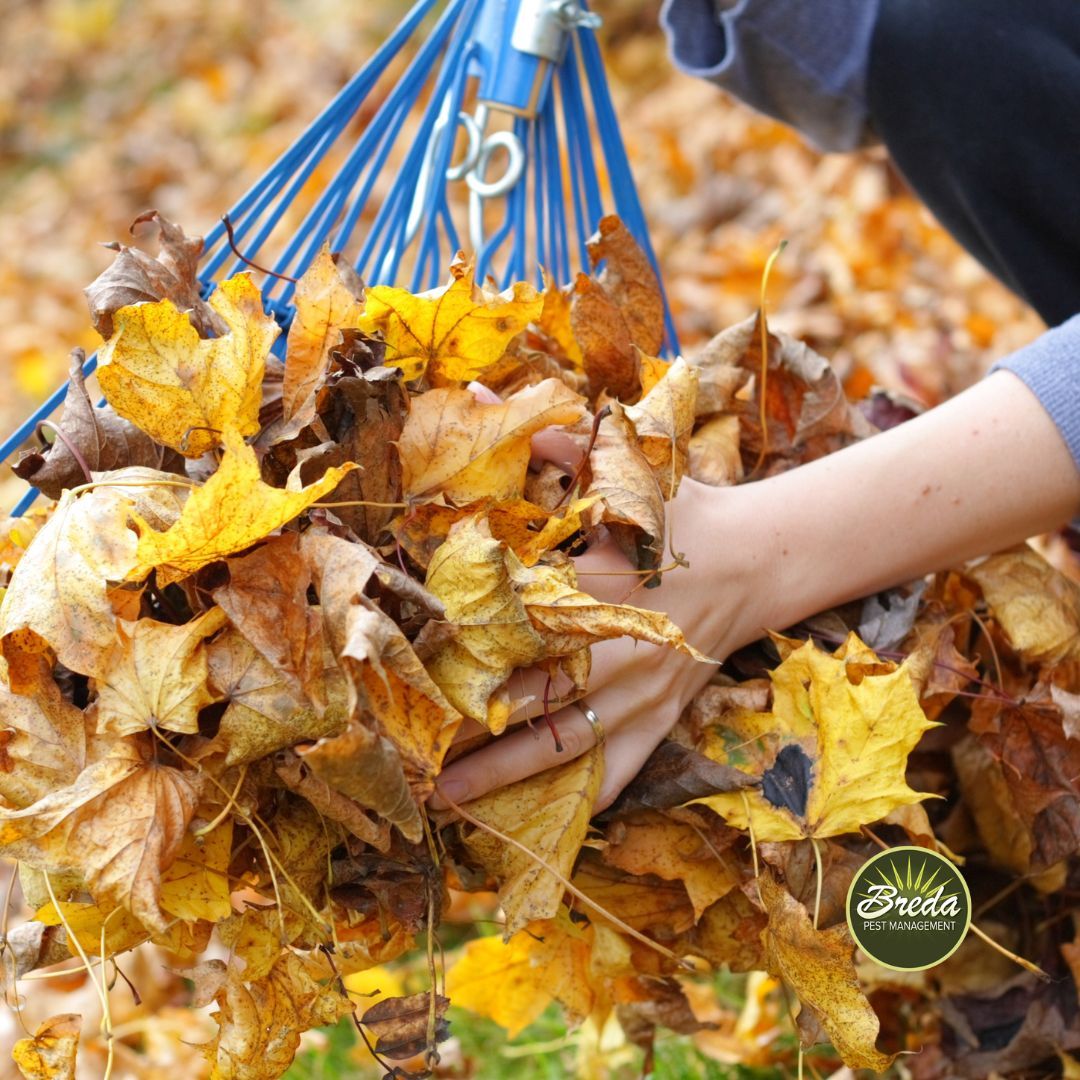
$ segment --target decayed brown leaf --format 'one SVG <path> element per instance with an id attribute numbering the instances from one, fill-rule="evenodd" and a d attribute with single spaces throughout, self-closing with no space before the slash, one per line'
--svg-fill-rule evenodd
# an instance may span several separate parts
<path id="1" fill-rule="evenodd" d="M 395 1060 L 405 1060 L 420 1053 L 433 1042 L 443 1041 L 449 1034 L 449 1023 L 443 1018 L 450 1001 L 445 996 L 423 992 L 405 997 L 391 997 L 382 999 L 363 1013 L 360 1020 L 376 1037 L 375 1052 Z M 432 1030 L 429 1038 L 429 1025 Z"/>
<path id="2" fill-rule="evenodd" d="M 227 327 L 220 314 L 203 300 L 197 275 L 198 263 L 203 250 L 203 237 L 186 236 L 182 228 L 170 222 L 154 209 L 138 216 L 131 224 L 132 235 L 139 225 L 152 221 L 159 227 L 160 251 L 156 259 L 138 249 L 113 243 L 104 245 L 118 252 L 113 262 L 85 291 L 93 323 L 103 339 L 108 340 L 114 333 L 114 317 L 120 309 L 130 305 L 168 299 L 187 315 L 202 338 L 225 334 Z"/>

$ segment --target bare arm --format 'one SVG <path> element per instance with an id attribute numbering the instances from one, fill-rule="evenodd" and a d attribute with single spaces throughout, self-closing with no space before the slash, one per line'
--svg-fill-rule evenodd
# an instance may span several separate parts
<path id="1" fill-rule="evenodd" d="M 1010 545 L 1059 525 L 1080 509 L 1080 472 L 1053 420 L 1020 378 L 1001 370 L 928 414 L 827 457 L 774 478 L 734 488 L 716 489 L 686 480 L 668 510 L 676 547 L 687 554 L 691 568 L 667 573 L 660 588 L 634 590 L 627 577 L 594 575 L 628 569 L 612 543 L 600 543 L 576 561 L 584 588 L 601 596 L 666 611 L 699 649 L 718 658 L 757 638 L 765 629 L 781 629 L 828 607 Z M 595 645 L 587 699 L 606 729 L 606 776 L 598 804 L 601 809 L 627 784 L 714 670 L 664 648 L 619 639 Z M 448 766 L 439 783 L 458 802 L 563 762 L 593 745 L 592 731 L 576 708 L 555 715 L 567 751 L 556 755 L 551 739 L 523 728 Z M 536 698 L 527 712 L 537 716 L 544 678 L 532 670 L 522 678 L 522 690 Z"/>

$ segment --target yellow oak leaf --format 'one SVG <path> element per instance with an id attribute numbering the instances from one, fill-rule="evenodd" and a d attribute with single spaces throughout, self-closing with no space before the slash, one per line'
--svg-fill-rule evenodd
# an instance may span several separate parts
<path id="1" fill-rule="evenodd" d="M 748 827 L 747 806 L 757 841 L 777 841 L 840 835 L 876 821 L 897 807 L 932 797 L 912 790 L 904 780 L 908 756 L 926 730 L 940 725 L 927 720 L 919 704 L 907 667 L 880 661 L 854 635 L 832 656 L 808 642 L 794 649 L 772 673 L 773 707 L 769 714 L 736 707 L 723 715 L 722 729 L 712 731 L 705 747 L 709 757 L 760 777 L 761 787 L 742 792 L 718 794 L 700 800 L 740 830 Z"/>
<path id="2" fill-rule="evenodd" d="M 162 874 L 159 904 L 162 910 L 183 921 L 203 920 L 218 923 L 232 914 L 230 879 L 228 869 L 232 854 L 233 820 L 227 818 L 202 838 L 190 832 L 186 834 L 173 862 Z"/>
<path id="3" fill-rule="evenodd" d="M 63 1014 L 47 1019 L 38 1026 L 33 1037 L 19 1039 L 12 1048 L 12 1058 L 25 1080 L 75 1080 L 77 1053 L 83 1018 L 77 1014 Z"/>
<path id="4" fill-rule="evenodd" d="M 769 916 L 768 924 L 763 936 L 768 970 L 789 984 L 801 1003 L 823 1027 L 844 1063 L 851 1069 L 869 1069 L 881 1074 L 890 1066 L 895 1056 L 882 1054 L 875 1047 L 881 1024 L 859 984 L 854 964 L 854 942 L 845 923 L 823 930 L 816 930 L 805 907 L 793 898 L 766 871 L 758 879 L 761 896 Z"/>
<path id="5" fill-rule="evenodd" d="M 447 992 L 454 1005 L 490 1019 L 505 1029 L 509 1038 L 514 1038 L 540 1016 L 553 1000 L 558 1000 L 572 1017 L 581 1018 L 591 1013 L 594 997 L 590 984 L 590 956 L 592 949 L 587 935 L 561 918 L 535 921 L 505 940 L 500 935 L 475 939 L 466 945 L 461 956 L 447 973 Z"/>
<path id="6" fill-rule="evenodd" d="M 992 556 L 965 571 L 980 587 L 994 617 L 1004 630 L 1013 649 L 1027 661 L 1048 666 L 1080 658 L 1080 587 L 1055 568 L 1027 544 Z"/>
<path id="7" fill-rule="evenodd" d="M 32 805 L 18 810 L 0 810 L 0 846 L 8 857 L 21 859 L 43 871 L 78 869 L 97 905 L 105 910 L 123 906 L 150 929 L 165 932 L 168 922 L 158 905 L 161 876 L 175 858 L 198 803 L 199 789 L 194 777 L 155 762 L 145 744 L 136 738 L 116 740 L 105 755 L 85 768 L 71 785 L 53 790 Z"/>
<path id="8" fill-rule="evenodd" d="M 216 606 L 188 623 L 176 626 L 147 619 L 120 623 L 118 637 L 106 661 L 106 673 L 97 682 L 98 732 L 125 735 L 157 727 L 176 732 L 192 734 L 198 731 L 198 712 L 216 699 L 207 684 L 208 670 L 204 641 L 225 625 L 225 613 Z"/>
<path id="9" fill-rule="evenodd" d="M 387 344 L 386 365 L 401 368 L 409 381 L 426 373 L 436 385 L 475 378 L 503 355 L 510 341 L 542 313 L 543 299 L 533 286 L 520 282 L 514 285 L 508 298 L 489 301 L 476 299 L 473 266 L 457 262 L 451 269 L 453 279 L 447 287 L 432 296 L 415 296 L 404 289 L 379 285 L 367 290 L 365 313 L 360 328 L 369 333 L 380 331 Z"/>
<path id="10" fill-rule="evenodd" d="M 242 273 L 218 285 L 208 303 L 225 320 L 230 332 L 217 338 L 201 339 L 187 316 L 168 299 L 123 307 L 114 314 L 114 334 L 99 352 L 98 378 L 105 396 L 116 412 L 162 443 L 193 459 L 218 446 L 226 429 L 247 436 L 258 431 L 265 359 L 279 331 L 276 322 L 264 313 L 261 295 L 248 274 Z"/>
<path id="11" fill-rule="evenodd" d="M 595 747 L 578 758 L 502 788 L 467 804 L 471 815 L 521 844 L 568 880 L 585 837 L 603 776 L 604 760 L 602 751 Z M 552 919 L 557 913 L 566 887 L 534 858 L 478 827 L 463 826 L 465 847 L 499 882 L 499 898 L 506 917 L 506 938 L 535 919 Z"/>
<path id="12" fill-rule="evenodd" d="M 353 462 L 327 470 L 319 480 L 301 488 L 298 474 L 291 475 L 285 490 L 263 483 L 255 451 L 236 433 L 228 429 L 222 436 L 225 452 L 218 468 L 206 482 L 191 493 L 178 520 L 165 532 L 157 532 L 137 514 L 133 517 L 140 530 L 134 567 L 127 572 L 127 580 L 140 581 L 156 568 L 159 586 L 174 582 L 215 561 L 246 548 L 286 524 L 335 487 L 348 472 L 357 467 Z"/>
<path id="13" fill-rule="evenodd" d="M 315 408 L 315 393 L 325 374 L 331 349 L 339 343 L 342 329 L 359 327 L 364 311 L 362 290 L 357 290 L 358 282 L 350 283 L 335 263 L 327 243 L 298 282 L 294 298 L 295 314 L 288 334 L 282 389 L 283 420 L 297 431 L 311 421 Z"/>
<path id="14" fill-rule="evenodd" d="M 429 497 L 441 492 L 452 501 L 466 502 L 485 497 L 501 500 L 522 498 L 532 435 L 546 427 L 576 423 L 588 414 L 583 399 L 559 380 L 547 379 L 536 385 L 524 388 L 500 403 L 480 403 L 470 391 L 449 387 L 432 389 L 414 400 L 397 446 L 401 458 L 404 494 L 411 499 Z"/>

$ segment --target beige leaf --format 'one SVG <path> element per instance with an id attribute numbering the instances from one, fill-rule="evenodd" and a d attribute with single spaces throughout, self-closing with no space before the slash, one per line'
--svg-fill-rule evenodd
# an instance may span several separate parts
<path id="1" fill-rule="evenodd" d="M 603 779 L 603 752 L 595 748 L 579 758 L 500 789 L 467 804 L 469 812 L 479 820 L 518 841 L 569 880 Z M 465 830 L 465 846 L 500 883 L 499 898 L 506 917 L 505 940 L 533 920 L 555 918 L 564 892 L 564 885 L 533 858 L 480 829 L 469 825 Z"/>

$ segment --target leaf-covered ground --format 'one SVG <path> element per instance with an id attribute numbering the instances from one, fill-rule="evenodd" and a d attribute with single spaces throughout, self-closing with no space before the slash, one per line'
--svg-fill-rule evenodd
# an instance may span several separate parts
<path id="1" fill-rule="evenodd" d="M 590 642 L 622 633 L 688 650 L 677 629 L 649 612 L 597 603 L 577 586 L 562 548 L 603 521 L 628 529 L 639 568 L 655 568 L 658 479 L 687 474 L 717 485 L 794 467 L 904 417 L 868 389 L 877 381 L 933 403 L 971 381 L 992 357 L 1034 335 L 1038 323 L 935 229 L 875 155 L 821 160 L 784 131 L 665 71 L 650 9 L 620 10 L 610 24 L 610 63 L 677 318 L 696 366 L 657 367 L 635 351 L 601 359 L 580 320 L 527 286 L 501 298 L 481 293 L 460 264 L 439 303 L 374 287 L 363 296 L 324 256 L 304 283 L 283 369 L 265 361 L 273 330 L 246 275 L 230 281 L 188 321 L 166 302 L 117 309 L 107 273 L 93 289 L 94 322 L 108 341 L 100 383 L 113 409 L 98 418 L 77 386 L 64 423 L 70 440 L 22 469 L 60 502 L 50 516 L 0 534 L 4 580 L 0 846 L 25 863 L 22 890 L 35 913 L 4 954 L 31 1031 L 6 1018 L 25 1076 L 70 1076 L 75 1012 L 86 1017 L 78 1076 L 101 1074 L 107 1042 L 93 1034 L 100 986 L 78 974 L 38 970 L 77 949 L 106 952 L 115 1076 L 203 1075 L 205 1042 L 218 1077 L 280 1076 L 307 1027 L 294 1077 L 349 1075 L 357 1060 L 336 965 L 372 1039 L 399 1061 L 440 1037 L 446 1075 L 634 1075 L 659 1028 L 654 1050 L 659 1076 L 792 1075 L 799 1066 L 793 1012 L 806 1045 L 805 1074 L 887 1069 L 898 1050 L 925 1051 L 900 1063 L 915 1077 L 1025 1075 L 1078 1045 L 1072 896 L 1076 891 L 1078 589 L 1031 550 L 1007 553 L 866 606 L 850 605 L 737 655 L 620 803 L 587 832 L 589 796 L 600 784 L 596 754 L 472 805 L 473 821 L 434 820 L 446 863 L 432 869 L 419 807 L 463 715 L 498 731 L 510 712 L 506 678 L 515 667 L 554 661 L 580 683 Z M 3 350 L 26 402 L 65 371 L 68 346 L 97 344 L 80 292 L 113 258 L 87 241 L 123 237 L 129 220 L 151 204 L 189 224 L 216 217 L 224 185 L 265 164 L 383 31 L 372 15 L 313 4 L 271 6 L 256 24 L 240 5 L 179 13 L 163 5 L 65 2 L 13 14 L 8 26 L 38 51 L 4 70 L 5 213 L 24 242 L 5 251 Z M 1049 984 L 974 938 L 934 975 L 897 978 L 853 959 L 839 907 L 853 868 L 885 841 L 933 844 L 965 856 L 981 929 L 1053 976 Z M 527 471 L 529 435 L 553 423 L 575 431 L 590 460 L 575 492 Z M 761 367 L 756 301 L 765 260 L 781 238 L 791 241 L 773 276 L 767 372 L 786 412 L 759 423 L 753 378 Z M 427 997 L 437 945 L 424 946 L 433 913 L 447 957 L 452 1040 L 442 1039 L 442 1002 Z M 792 760 L 812 762 L 797 800 L 777 799 L 764 779 Z M 670 953 L 703 958 L 722 974 L 686 978 Z M 492 828 L 574 877 L 572 891 Z M 107 486 L 85 489 L 83 467 L 126 470 Z M 461 384 L 476 376 L 504 397 L 482 405 Z M 444 304 L 464 331 L 451 348 L 438 328 Z M 166 976 L 146 938 L 167 949 L 184 976 Z M 552 1002 L 572 1018 L 619 1018 L 566 1031 Z M 633 335 L 651 353 L 655 327 Z"/>

